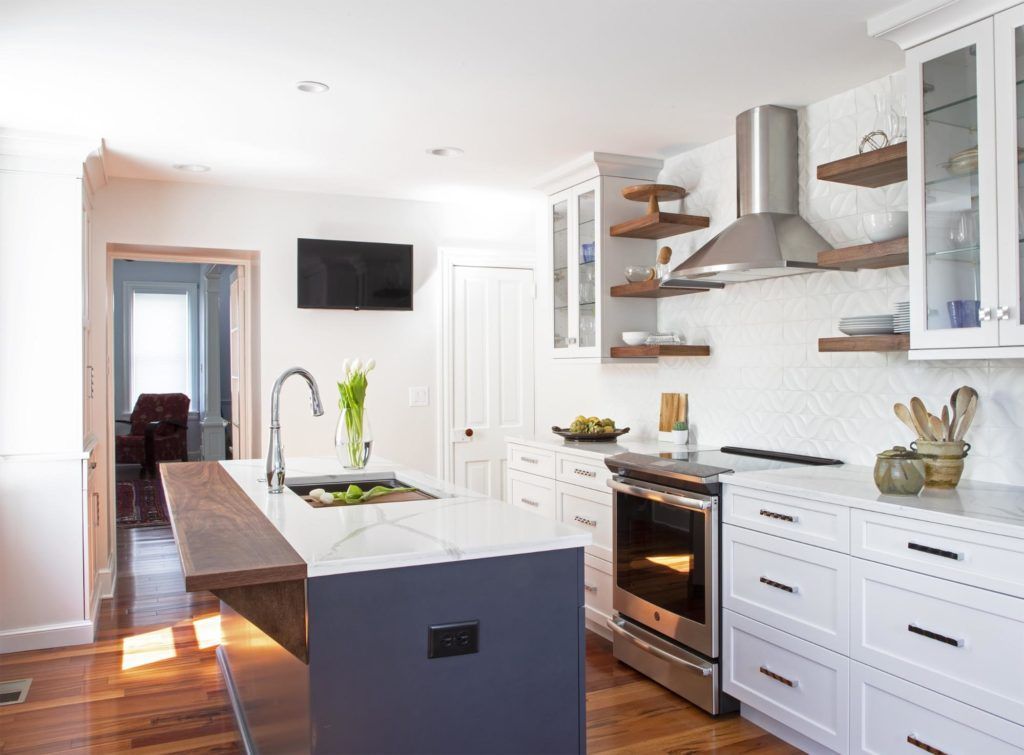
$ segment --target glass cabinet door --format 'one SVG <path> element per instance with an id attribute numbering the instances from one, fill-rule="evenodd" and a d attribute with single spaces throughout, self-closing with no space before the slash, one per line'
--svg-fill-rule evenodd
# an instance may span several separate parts
<path id="1" fill-rule="evenodd" d="M 596 346 L 596 324 L 597 318 L 596 305 L 597 288 L 596 209 L 596 190 L 592 189 L 577 195 L 577 253 L 576 257 L 578 292 L 576 314 L 577 318 L 580 348 L 592 348 Z"/>
<path id="2" fill-rule="evenodd" d="M 919 64 L 912 65 L 908 85 L 917 89 L 909 94 L 921 105 L 918 127 L 919 161 L 910 178 L 921 182 L 920 216 L 910 217 L 922 245 L 915 256 L 918 263 L 917 322 L 914 333 L 915 347 L 995 346 L 998 336 L 991 317 L 995 308 L 996 264 L 994 119 L 993 114 L 991 20 L 984 21 L 911 51 Z"/>
<path id="3" fill-rule="evenodd" d="M 1024 345 L 1024 216 L 1024 191 L 1024 91 L 1024 7 L 1017 7 L 996 17 L 996 88 L 999 201 L 1000 291 L 995 317 L 999 323 L 1000 345 Z"/>
<path id="4" fill-rule="evenodd" d="M 553 317 L 553 348 L 558 349 L 567 349 L 571 346 L 569 319 L 570 303 L 569 290 L 569 198 L 552 203 L 551 209 Z"/>

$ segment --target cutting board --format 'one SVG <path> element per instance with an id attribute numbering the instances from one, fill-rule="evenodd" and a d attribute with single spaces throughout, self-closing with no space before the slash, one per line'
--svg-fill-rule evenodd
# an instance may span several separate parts
<path id="1" fill-rule="evenodd" d="M 659 440 L 671 441 L 670 433 L 675 421 L 687 421 L 687 393 L 661 393 L 659 428 Z"/>

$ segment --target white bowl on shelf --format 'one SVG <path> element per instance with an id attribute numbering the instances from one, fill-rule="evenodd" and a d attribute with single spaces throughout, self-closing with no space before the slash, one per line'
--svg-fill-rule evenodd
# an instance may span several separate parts
<path id="1" fill-rule="evenodd" d="M 648 331 L 626 331 L 622 333 L 622 339 L 628 346 L 639 346 L 643 345 L 650 334 Z"/>
<path id="2" fill-rule="evenodd" d="M 908 213 L 904 211 L 872 212 L 864 215 L 863 220 L 866 235 L 873 242 L 878 243 L 908 236 Z"/>

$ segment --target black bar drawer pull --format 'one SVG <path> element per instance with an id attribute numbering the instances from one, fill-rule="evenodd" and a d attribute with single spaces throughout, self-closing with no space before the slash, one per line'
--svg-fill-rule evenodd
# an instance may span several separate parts
<path id="1" fill-rule="evenodd" d="M 958 561 L 963 560 L 963 554 L 952 551 L 937 548 L 912 542 L 908 542 L 907 547 L 909 549 Z"/>
<path id="2" fill-rule="evenodd" d="M 770 579 L 765 576 L 760 577 L 760 582 L 771 587 L 790 593 L 794 594 L 798 592 L 797 588 Z"/>
<path id="3" fill-rule="evenodd" d="M 794 688 L 798 687 L 798 681 L 791 680 L 776 673 L 771 671 L 764 666 L 759 667 L 759 672 L 789 687 Z"/>
<path id="4" fill-rule="evenodd" d="M 963 639 L 957 639 L 942 635 L 910 624 L 907 628 L 909 632 L 956 647 L 963 647 L 964 643 Z"/>
<path id="5" fill-rule="evenodd" d="M 948 755 L 946 752 L 932 746 L 918 739 L 912 735 L 908 735 L 906 739 L 907 743 L 934 755 Z"/>
<path id="6" fill-rule="evenodd" d="M 759 513 L 762 516 L 779 520 L 792 523 L 796 523 L 797 519 L 795 516 L 779 513 L 764 509 L 761 509 Z"/>

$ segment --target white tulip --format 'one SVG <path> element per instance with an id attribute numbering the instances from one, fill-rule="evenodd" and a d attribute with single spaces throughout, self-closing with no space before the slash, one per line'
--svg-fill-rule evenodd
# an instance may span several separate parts
<path id="1" fill-rule="evenodd" d="M 312 490 L 308 493 L 309 497 L 313 498 L 318 499 L 327 492 L 322 488 L 317 488 Z"/>
<path id="2" fill-rule="evenodd" d="M 361 371 L 362 364 L 360 359 L 357 356 L 352 363 L 351 368 L 353 373 L 357 373 Z"/>
<path id="3" fill-rule="evenodd" d="M 346 358 L 343 363 L 343 375 L 347 378 L 350 370 L 351 364 L 351 360 L 348 358 Z"/>
<path id="4" fill-rule="evenodd" d="M 332 494 L 326 492 L 321 495 L 319 499 L 321 503 L 328 504 L 334 503 L 334 498 Z"/>
<path id="5" fill-rule="evenodd" d="M 367 362 L 365 368 L 365 372 L 368 372 L 375 368 L 376 363 L 374 359 L 370 358 Z"/>

